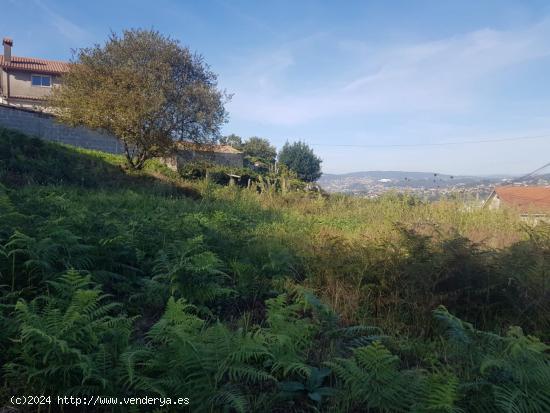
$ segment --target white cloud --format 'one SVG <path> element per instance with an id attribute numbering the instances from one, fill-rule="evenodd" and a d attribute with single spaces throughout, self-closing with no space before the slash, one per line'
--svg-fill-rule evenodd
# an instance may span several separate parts
<path id="1" fill-rule="evenodd" d="M 74 23 L 53 10 L 42 1 L 40 0 L 34 0 L 35 4 L 43 10 L 47 15 L 49 23 L 57 29 L 59 33 L 68 39 L 81 43 L 89 40 L 92 36 L 80 26 Z"/>
<path id="2" fill-rule="evenodd" d="M 355 40 L 328 39 L 324 37 L 312 37 L 308 41 L 285 45 L 280 48 L 249 59 L 243 59 L 247 65 L 239 74 L 229 77 L 229 87 L 235 95 L 229 109 L 235 118 L 275 125 L 296 125 L 323 118 L 353 115 L 415 113 L 422 111 L 445 114 L 475 109 L 480 97 L 478 89 L 479 84 L 507 67 L 550 55 L 550 19 L 522 29 L 506 31 L 483 29 L 447 38 L 418 44 L 395 46 L 383 49 Z M 358 68 L 354 76 L 343 71 L 340 76 L 328 76 L 305 89 L 297 86 L 291 72 L 296 66 L 303 67 L 311 66 L 311 70 L 315 70 L 315 65 L 308 61 L 312 50 L 318 50 L 322 47 L 326 54 L 338 51 L 346 56 L 341 63 L 347 69 L 355 64 Z"/>

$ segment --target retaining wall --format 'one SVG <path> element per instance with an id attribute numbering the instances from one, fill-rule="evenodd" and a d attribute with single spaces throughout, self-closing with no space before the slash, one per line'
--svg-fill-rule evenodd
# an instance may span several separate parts
<path id="1" fill-rule="evenodd" d="M 28 109 L 16 107 L 0 104 L 0 127 L 13 129 L 25 134 L 35 136 L 47 140 L 71 145 L 84 148 L 98 150 L 110 153 L 118 154 L 123 153 L 123 147 L 119 140 L 111 135 L 95 131 L 82 127 L 72 127 L 58 123 L 53 115 Z"/>

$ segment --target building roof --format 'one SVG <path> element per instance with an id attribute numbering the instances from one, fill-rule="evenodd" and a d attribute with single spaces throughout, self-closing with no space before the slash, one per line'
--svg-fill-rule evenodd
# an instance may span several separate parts
<path id="1" fill-rule="evenodd" d="M 206 144 L 200 144 L 189 142 L 177 142 L 177 148 L 181 150 L 189 150 L 201 152 L 208 152 L 225 153 L 238 154 L 242 153 L 242 152 L 228 145 Z"/>
<path id="2" fill-rule="evenodd" d="M 550 212 L 550 187 L 542 186 L 501 186 L 495 188 L 495 192 L 498 197 L 505 205 L 513 208 L 525 213 L 532 212 Z"/>
<path id="3" fill-rule="evenodd" d="M 10 63 L 5 62 L 3 55 L 0 55 L 0 65 L 3 69 L 24 71 L 29 72 L 51 74 L 62 74 L 68 72 L 70 67 L 70 64 L 66 62 L 33 58 L 12 56 Z"/>

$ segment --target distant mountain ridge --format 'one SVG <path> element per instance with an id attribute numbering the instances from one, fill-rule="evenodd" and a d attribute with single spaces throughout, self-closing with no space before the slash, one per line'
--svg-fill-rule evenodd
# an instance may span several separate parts
<path id="1" fill-rule="evenodd" d="M 458 175 L 442 174 L 435 172 L 388 171 L 361 171 L 352 173 L 336 174 L 323 174 L 318 183 L 325 189 L 331 192 L 363 192 L 374 189 L 372 187 L 393 188 L 439 188 L 459 186 L 470 186 L 478 184 L 484 184 L 495 183 L 510 177 L 500 176 L 493 176 L 489 177 Z"/>
<path id="2" fill-rule="evenodd" d="M 421 172 L 399 171 L 358 171 L 360 172 L 355 172 L 340 174 L 323 174 L 319 181 L 326 179 L 343 178 L 350 177 L 365 178 L 382 179 L 386 178 L 391 179 L 403 179 L 407 178 L 416 179 L 433 179 L 435 175 L 440 178 L 451 179 L 451 176 L 454 178 L 477 178 L 472 176 L 457 176 L 435 173 L 437 172 Z"/>

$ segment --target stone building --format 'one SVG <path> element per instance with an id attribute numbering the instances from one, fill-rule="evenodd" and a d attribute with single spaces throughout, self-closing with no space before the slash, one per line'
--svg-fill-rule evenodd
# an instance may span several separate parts
<path id="1" fill-rule="evenodd" d="M 244 153 L 228 145 L 203 144 L 199 144 L 187 142 L 182 142 L 177 144 L 173 154 L 163 159 L 167 166 L 176 171 L 186 164 L 194 162 L 205 162 L 238 168 L 242 168 L 244 160 Z"/>

